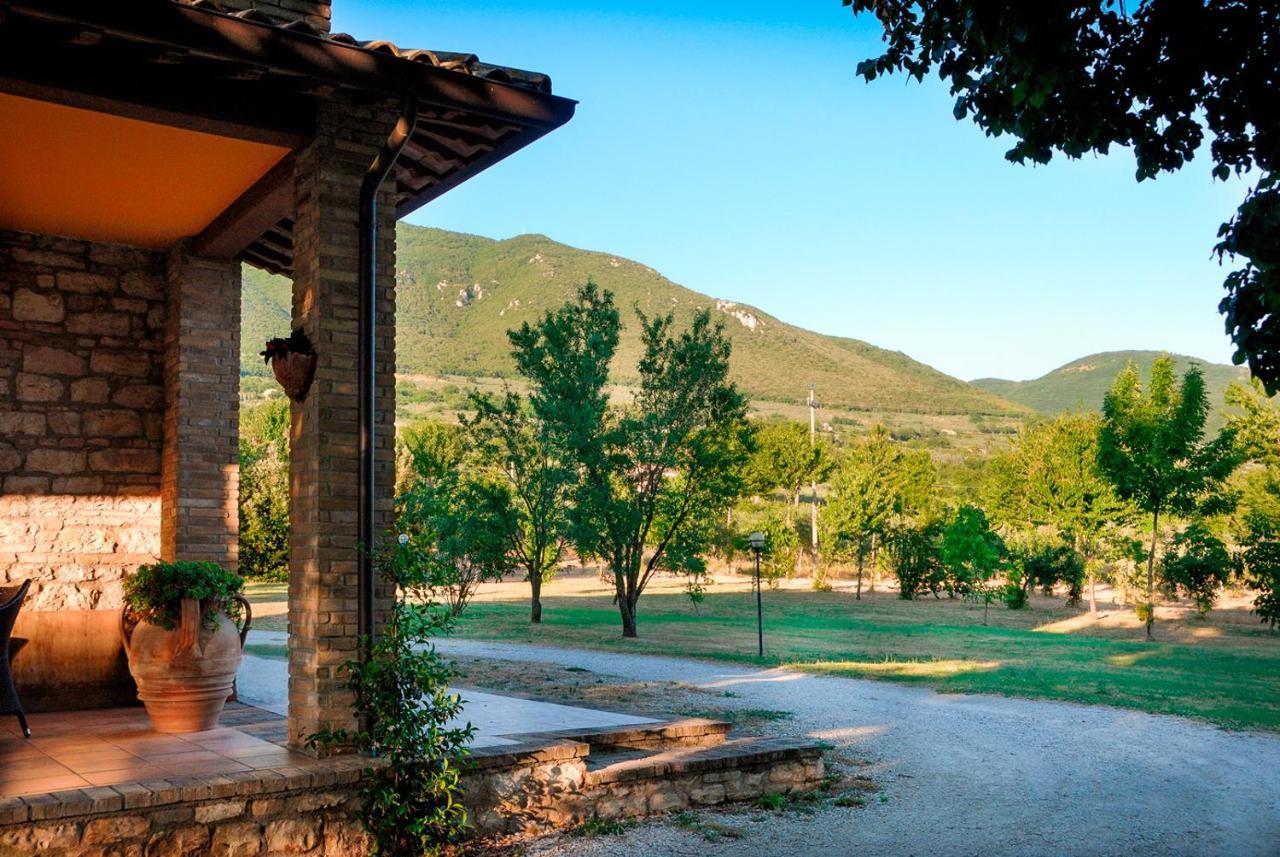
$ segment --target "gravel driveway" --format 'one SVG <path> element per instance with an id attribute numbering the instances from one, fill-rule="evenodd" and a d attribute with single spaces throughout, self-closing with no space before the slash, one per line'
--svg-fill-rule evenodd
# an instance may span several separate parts
<path id="1" fill-rule="evenodd" d="M 770 731 L 813 736 L 871 764 L 865 770 L 884 790 L 861 808 L 828 808 L 815 815 L 740 813 L 723 820 L 741 821 L 743 839 L 711 841 L 664 821 L 642 824 L 620 836 L 590 838 L 555 837 L 532 844 L 527 853 L 543 855 L 714 855 L 901 854 L 905 855 L 1088 854 L 1280 855 L 1280 736 L 1229 732 L 1183 719 L 1100 707 L 974 695 L 947 695 L 892 683 L 814 676 L 792 671 L 746 669 L 693 660 L 445 639 L 437 644 L 443 653 L 573 666 L 637 680 L 673 681 L 733 692 L 723 705 L 788 710 L 795 716 Z"/>

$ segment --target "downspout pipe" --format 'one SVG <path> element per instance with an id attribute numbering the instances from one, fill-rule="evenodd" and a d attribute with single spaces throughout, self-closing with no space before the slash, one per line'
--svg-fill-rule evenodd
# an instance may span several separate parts
<path id="1" fill-rule="evenodd" d="M 359 208 L 359 324 L 358 338 L 359 460 L 357 596 L 358 631 L 362 639 L 362 657 L 367 658 L 371 650 L 375 630 L 374 625 L 376 584 L 373 557 L 375 542 L 376 416 L 378 259 L 378 192 L 413 133 L 417 123 L 418 101 L 416 93 L 410 92 L 404 98 L 395 127 L 367 170 L 360 189 Z"/>

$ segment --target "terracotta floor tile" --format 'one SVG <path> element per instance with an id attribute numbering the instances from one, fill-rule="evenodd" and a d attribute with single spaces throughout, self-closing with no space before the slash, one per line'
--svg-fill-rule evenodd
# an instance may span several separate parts
<path id="1" fill-rule="evenodd" d="M 78 774 L 84 774 L 90 772 L 118 769 L 138 764 L 142 761 L 139 757 L 120 749 L 113 748 L 108 750 L 81 754 L 55 755 L 51 756 Z"/>
<path id="2" fill-rule="evenodd" d="M 82 777 L 94 786 L 105 786 L 114 784 L 139 782 L 163 779 L 167 774 L 163 769 L 153 765 L 142 764 L 134 766 L 110 770 L 84 773 Z"/>
<path id="3" fill-rule="evenodd" d="M 72 774 L 61 775 L 19 780 L 0 785 L 0 792 L 7 796 L 16 796 L 41 793 L 85 787 L 91 785 L 85 778 Z"/>
<path id="4" fill-rule="evenodd" d="M 0 790 L 8 783 L 19 780 L 33 779 L 41 777 L 75 774 L 70 768 L 48 757 L 38 758 L 33 757 L 0 767 Z"/>

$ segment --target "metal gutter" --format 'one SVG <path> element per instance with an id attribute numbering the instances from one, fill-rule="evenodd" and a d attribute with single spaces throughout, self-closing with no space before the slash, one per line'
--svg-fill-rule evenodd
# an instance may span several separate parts
<path id="1" fill-rule="evenodd" d="M 359 280 L 358 385 L 359 407 L 358 588 L 358 630 L 362 640 L 363 657 L 368 658 L 375 635 L 376 585 L 373 557 L 376 535 L 374 531 L 376 467 L 377 290 L 378 192 L 413 133 L 417 123 L 418 95 L 411 91 L 404 97 L 398 119 L 386 142 L 369 166 L 361 186 L 359 202 Z"/>

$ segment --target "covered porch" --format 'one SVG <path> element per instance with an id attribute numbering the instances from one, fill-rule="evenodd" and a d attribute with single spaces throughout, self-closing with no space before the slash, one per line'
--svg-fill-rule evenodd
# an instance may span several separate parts
<path id="1" fill-rule="evenodd" d="M 395 221 L 569 120 L 574 102 L 552 95 L 546 76 L 487 65 L 470 55 L 406 49 L 329 32 L 329 2 L 143 0 L 127 3 L 17 1 L 0 11 L 0 322 L 0 586 L 32 582 L 14 633 L 12 666 L 20 694 L 29 712 L 125 705 L 136 701 L 117 632 L 123 579 L 141 564 L 158 560 L 208 560 L 236 569 L 241 262 L 293 278 L 293 330 L 303 330 L 319 355 L 311 388 L 292 408 L 290 631 L 288 745 L 300 751 L 311 733 L 352 724 L 351 702 L 339 672 L 386 601 L 357 545 L 372 543 L 391 523 L 395 349 Z"/>

